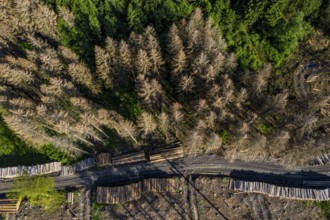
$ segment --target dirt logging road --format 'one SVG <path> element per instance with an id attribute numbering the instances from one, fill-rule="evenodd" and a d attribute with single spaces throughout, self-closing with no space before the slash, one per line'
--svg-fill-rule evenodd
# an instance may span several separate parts
<path id="1" fill-rule="evenodd" d="M 330 187 L 330 165 L 315 166 L 296 169 L 287 169 L 280 165 L 269 162 L 246 162 L 238 161 L 230 162 L 225 160 L 220 157 L 213 155 L 205 155 L 194 158 L 184 158 L 156 163 L 141 163 L 126 165 L 122 165 L 105 167 L 68 176 L 59 176 L 53 177 L 57 189 L 63 189 L 69 187 L 85 187 L 89 188 L 99 185 L 116 185 L 128 183 L 151 177 L 181 176 L 187 178 L 191 175 L 220 176 L 228 176 L 237 179 L 266 182 L 284 186 L 307 187 Z M 5 181 L 0 183 L 0 193 L 5 193 L 9 191 L 13 181 Z"/>

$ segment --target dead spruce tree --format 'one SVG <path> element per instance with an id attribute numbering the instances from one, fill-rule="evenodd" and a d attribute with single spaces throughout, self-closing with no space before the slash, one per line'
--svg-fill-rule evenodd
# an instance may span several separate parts
<path id="1" fill-rule="evenodd" d="M 162 49 L 155 30 L 148 26 L 142 34 L 131 33 L 128 40 L 117 40 L 107 37 L 104 46 L 95 46 L 95 73 L 72 51 L 58 44 L 59 38 L 56 28 L 59 16 L 72 28 L 76 23 L 72 15 L 66 8 L 57 8 L 57 14 L 45 5 L 36 0 L 21 0 L 19 5 L 13 0 L 6 0 L 0 7 L 0 103 L 4 111 L 3 117 L 8 126 L 24 139 L 33 145 L 38 146 L 50 143 L 63 150 L 79 155 L 83 152 L 81 145 L 93 149 L 97 146 L 104 145 L 111 136 L 107 133 L 110 129 L 125 139 L 130 139 L 137 145 L 140 140 L 163 137 L 170 142 L 177 137 L 186 147 L 188 154 L 193 156 L 205 152 L 216 152 L 229 158 L 252 159 L 263 159 L 273 157 L 280 157 L 289 152 L 289 157 L 294 157 L 290 152 L 295 152 L 299 155 L 298 143 L 311 150 L 314 143 L 323 146 L 319 137 L 325 140 L 329 132 L 329 90 L 322 90 L 315 74 L 305 81 L 311 85 L 305 86 L 307 99 L 294 99 L 289 91 L 274 92 L 270 96 L 267 88 L 271 73 L 271 65 L 266 65 L 261 69 L 244 77 L 235 69 L 237 65 L 235 55 L 227 52 L 227 46 L 211 19 L 205 19 L 201 10 L 197 8 L 190 18 L 172 25 Z M 94 103 L 91 99 L 100 100 L 105 90 L 119 96 L 129 94 L 145 112 L 135 115 L 135 122 L 128 120 L 109 107 Z M 30 45 L 23 55 L 18 48 L 22 43 Z M 319 152 L 327 147 L 318 147 L 314 152 Z"/>
<path id="2" fill-rule="evenodd" d="M 3 117 L 8 126 L 23 139 L 33 146 L 37 147 L 50 143 L 56 147 L 71 154 L 80 155 L 87 152 L 81 149 L 82 144 L 94 150 L 95 145 L 104 144 L 109 137 L 106 131 L 106 127 L 117 131 L 119 135 L 132 139 L 136 142 L 136 129 L 134 125 L 115 112 L 103 109 L 84 96 L 87 92 L 89 97 L 97 95 L 101 92 L 101 87 L 91 71 L 84 63 L 80 62 L 79 58 L 75 53 L 64 47 L 54 47 L 53 43 L 58 42 L 59 38 L 57 31 L 57 14 L 39 1 L 22 0 L 18 5 L 13 0 L 9 0 L 0 5 L 2 16 L 6 16 L 6 19 L 0 19 L 0 27 L 7 26 L 8 30 L 0 32 L 0 48 L 3 52 L 0 58 L 0 88 L 1 106 L 5 111 Z M 107 40 L 107 49 L 95 48 L 99 58 L 104 58 L 97 61 L 97 71 L 102 79 L 108 80 L 108 72 L 112 71 L 112 63 L 107 62 L 108 58 L 116 57 L 112 49 L 117 46 L 112 44 L 111 40 Z M 75 25 L 72 14 L 61 7 L 58 12 L 71 27 Z M 10 44 L 27 43 L 30 47 L 26 51 L 26 56 L 19 51 L 14 51 L 20 47 L 9 47 Z M 104 82 L 111 85 L 111 80 Z"/>
<path id="3" fill-rule="evenodd" d="M 149 112 L 143 114 L 138 122 L 141 133 L 147 134 L 154 131 L 158 127 L 158 132 L 163 133 L 165 137 L 169 137 L 170 132 L 174 133 L 178 138 L 184 142 L 189 139 L 188 136 L 201 137 L 197 144 L 186 143 L 187 147 L 196 148 L 189 151 L 193 154 L 208 149 L 216 149 L 215 145 L 221 147 L 221 139 L 218 135 L 221 130 L 229 129 L 228 123 L 236 123 L 229 106 L 246 100 L 246 93 L 236 93 L 234 86 L 229 74 L 236 66 L 235 55 L 226 53 L 226 44 L 213 24 L 211 19 L 205 20 L 200 9 L 197 9 L 189 20 L 172 26 L 169 33 L 165 51 L 161 51 L 155 31 L 152 27 L 147 27 L 143 34 L 131 33 L 128 42 L 121 41 L 117 42 L 108 38 L 106 48 L 95 47 L 97 70 L 100 78 L 105 82 L 111 82 L 121 89 L 125 88 L 129 90 L 128 84 L 134 87 L 134 92 L 138 97 L 142 106 Z M 158 126 L 151 125 L 151 118 L 156 119 Z M 199 122 L 199 127 L 193 135 L 189 130 L 193 130 Z M 212 137 L 213 141 L 207 142 L 205 137 Z M 120 55 L 111 57 L 110 53 Z M 150 120 L 145 119 L 149 115 Z M 200 101 L 199 105 L 194 105 Z M 219 144 L 214 143 L 218 140 Z"/>

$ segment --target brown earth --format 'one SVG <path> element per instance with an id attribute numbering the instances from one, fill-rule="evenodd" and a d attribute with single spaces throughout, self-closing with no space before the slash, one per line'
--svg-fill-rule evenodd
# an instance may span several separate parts
<path id="1" fill-rule="evenodd" d="M 148 193 L 143 195 L 141 199 L 134 201 L 125 203 L 99 207 L 97 213 L 93 212 L 93 216 L 103 219 L 133 219 L 137 220 L 141 219 L 164 220 L 191 219 L 209 220 L 218 219 L 300 219 L 323 219 L 319 214 L 320 210 L 316 207 L 306 206 L 302 201 L 288 200 L 276 198 L 272 198 L 266 195 L 251 193 L 247 193 L 235 192 L 228 189 L 229 180 L 226 178 L 213 178 L 201 177 L 196 179 L 181 180 L 181 185 L 175 193 Z"/>

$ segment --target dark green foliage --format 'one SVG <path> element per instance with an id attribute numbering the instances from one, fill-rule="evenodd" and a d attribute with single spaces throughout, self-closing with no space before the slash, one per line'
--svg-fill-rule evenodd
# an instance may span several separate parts
<path id="1" fill-rule="evenodd" d="M 324 1 L 321 7 L 324 10 L 321 10 L 317 19 L 316 20 L 316 25 L 321 28 L 323 28 L 326 32 L 327 30 L 328 35 L 330 35 L 330 25 L 329 27 L 330 21 L 330 1 Z"/>
<path id="2" fill-rule="evenodd" d="M 328 220 L 330 217 L 330 202 L 328 201 L 322 201 L 320 202 L 315 202 L 313 203 L 321 209 L 321 215 L 327 218 Z"/>
<path id="3" fill-rule="evenodd" d="M 84 60 L 88 61 L 90 67 L 94 67 L 93 44 L 102 44 L 104 36 L 111 36 L 115 38 L 127 38 L 131 31 L 141 33 L 144 27 L 151 24 L 158 34 L 162 35 L 167 32 L 169 27 L 173 22 L 177 22 L 182 18 L 187 18 L 195 7 L 201 7 L 207 14 L 212 17 L 226 39 L 231 49 L 235 52 L 240 64 L 244 68 L 257 69 L 267 62 L 271 62 L 278 67 L 297 47 L 298 43 L 309 31 L 308 25 L 313 24 L 328 31 L 330 5 L 327 1 L 317 0 L 313 1 L 305 0 L 253 0 L 241 1 L 219 0 L 184 0 L 180 1 L 166 0 L 143 1 L 139 0 L 118 0 L 114 1 L 96 0 L 91 1 L 73 0 L 44 0 L 55 8 L 59 6 L 68 7 L 76 17 L 76 27 L 71 27 L 63 21 L 59 23 L 59 30 L 62 44 L 71 48 L 81 56 Z"/>
<path id="4" fill-rule="evenodd" d="M 234 35 L 233 37 L 233 41 L 234 45 L 232 45 L 235 51 L 236 56 L 237 56 L 239 61 L 240 61 L 241 66 L 256 69 L 263 65 L 267 61 L 265 47 L 268 46 L 272 49 L 274 50 L 274 48 L 272 48 L 263 41 L 260 40 L 260 35 L 258 34 L 250 34 L 245 30 L 241 30 L 241 31 Z"/>
<path id="5" fill-rule="evenodd" d="M 248 1 L 239 1 L 231 6 L 230 1 L 216 1 L 209 12 L 219 26 L 229 45 L 235 52 L 242 67 L 255 69 L 260 68 L 265 62 L 272 62 L 275 66 L 279 66 L 297 47 L 299 41 L 309 32 L 308 24 L 305 20 L 307 15 L 317 14 L 320 6 L 320 0 L 314 3 L 306 4 L 299 0 L 293 1 L 283 0 L 269 1 L 252 0 Z"/>
<path id="6" fill-rule="evenodd" d="M 244 11 L 242 16 L 240 17 L 244 18 L 242 20 L 244 25 L 249 26 L 250 26 L 256 23 L 257 21 L 262 15 L 266 7 L 267 3 L 267 1 L 254 0 L 250 0 L 244 8 Z"/>
<path id="7" fill-rule="evenodd" d="M 0 167 L 14 166 L 18 164 L 21 165 L 31 165 L 50 162 L 53 161 L 58 161 L 65 165 L 73 163 L 77 159 L 70 156 L 59 150 L 51 145 L 46 145 L 38 149 L 32 147 L 27 145 L 12 132 L 6 125 L 4 121 L 0 117 Z"/>
<path id="8" fill-rule="evenodd" d="M 176 80 L 184 82 L 170 88 L 169 82 L 163 82 L 166 77 L 164 73 L 174 65 L 169 62 L 174 57 L 166 57 L 170 54 L 165 52 L 167 47 L 165 37 L 172 23 L 176 23 L 180 27 L 185 26 L 178 24 L 181 18 L 187 18 L 195 7 L 202 7 L 205 16 L 211 16 L 216 25 L 216 29 L 227 41 L 229 48 L 224 53 L 233 52 L 242 70 L 251 69 L 258 69 L 269 61 L 277 68 L 292 55 L 306 35 L 316 26 L 328 30 L 330 5 L 327 1 L 317 0 L 313 1 L 303 0 L 248 0 L 242 1 L 220 0 L 186 0 L 182 1 L 168 0 L 163 1 L 121 0 L 108 1 L 104 0 L 43 0 L 59 13 L 57 28 L 60 34 L 60 44 L 72 49 L 81 57 L 83 62 L 87 62 L 91 70 L 86 72 L 104 73 L 104 71 L 95 71 L 94 46 L 97 45 L 106 50 L 105 37 L 110 36 L 118 42 L 122 39 L 127 39 L 132 31 L 142 33 L 147 24 L 153 26 L 158 37 L 163 50 L 157 49 L 160 56 L 164 56 L 165 63 L 159 74 L 160 78 L 153 77 L 159 81 L 159 86 L 164 86 L 166 94 L 172 90 L 171 95 L 186 108 L 190 108 L 194 97 L 206 99 L 213 97 L 204 89 L 210 86 L 201 79 L 195 78 L 196 88 L 190 89 L 185 84 L 189 84 L 189 77 L 195 67 L 187 63 L 195 60 L 195 56 L 199 53 L 198 48 L 205 48 L 205 43 L 195 47 L 196 54 L 190 58 L 179 68 L 173 68 L 173 72 L 183 74 Z M 112 110 L 134 123 L 138 122 L 145 105 L 142 93 L 144 88 L 138 84 L 134 89 L 137 73 L 132 77 L 132 66 L 136 65 L 135 51 L 129 66 L 125 67 L 120 61 L 118 66 L 114 65 L 116 59 L 121 53 L 117 43 L 114 47 L 116 52 L 103 64 L 109 69 L 109 77 L 114 71 L 121 75 L 128 74 L 122 78 L 122 86 L 115 81 L 115 86 L 93 97 L 93 101 L 108 110 Z M 72 163 L 75 159 L 57 150 L 51 145 L 46 145 L 37 150 L 32 150 L 18 139 L 7 129 L 3 126 L 1 141 L 3 146 L 0 150 L 0 154 L 10 158 L 13 155 L 43 155 L 39 160 L 44 161 L 56 160 L 66 164 Z M 216 129 L 216 133 L 220 135 L 224 143 L 229 142 L 234 138 L 235 131 L 228 125 L 233 124 L 226 121 L 222 127 Z M 74 105 L 70 103 L 69 97 L 64 97 L 59 105 L 63 108 L 74 121 L 82 121 Z M 47 127 L 42 129 L 48 136 L 57 137 L 62 136 L 61 129 L 56 130 Z M 264 124 L 260 123 L 257 127 L 261 133 L 270 135 L 272 130 Z M 74 22 L 62 15 L 64 8 L 70 9 L 75 18 Z M 182 57 L 190 56 L 190 49 L 186 49 L 183 53 L 177 53 L 177 60 L 186 60 Z M 24 43 L 17 43 L 21 51 L 32 50 L 31 45 Z M 109 141 L 104 145 L 111 147 L 114 152 L 121 142 Z M 182 35 L 184 47 L 188 48 L 187 36 Z M 191 136 L 196 138 L 198 144 L 199 138 L 198 132 L 192 132 Z M 149 82 L 146 77 L 140 79 L 139 83 L 145 82 L 146 86 Z M 132 43 L 132 52 L 139 43 Z M 213 54 L 207 58 L 208 62 L 214 58 Z M 223 79 L 218 77 L 215 81 L 219 83 Z M 274 89 L 267 87 L 268 94 Z M 185 94 L 176 89 L 181 87 Z M 202 33 L 202 39 L 208 39 Z M 235 75 L 228 69 L 229 75 Z M 234 87 L 230 89 L 234 91 L 239 88 Z M 155 105 L 152 109 L 161 109 Z M 184 32 L 182 27 L 178 32 Z M 181 111 L 178 106 L 175 111 Z M 148 75 L 150 71 L 142 74 Z M 140 96 L 135 91 L 140 91 Z M 225 47 L 223 42 L 221 49 Z"/>
<path id="9" fill-rule="evenodd" d="M 92 214 L 91 218 L 94 220 L 100 220 L 105 218 L 102 211 L 104 210 L 105 206 L 104 204 L 97 203 L 96 200 L 96 194 L 93 194 L 92 199 Z"/>
<path id="10" fill-rule="evenodd" d="M 225 130 L 221 132 L 220 135 L 221 138 L 224 144 L 225 144 L 229 141 L 230 137 L 230 135 L 228 131 Z"/>
<path id="11" fill-rule="evenodd" d="M 275 26 L 281 18 L 284 18 L 283 12 L 284 10 L 287 6 L 289 2 L 285 0 L 279 0 L 281 1 L 276 1 L 268 7 L 267 11 L 265 12 L 264 16 L 266 20 L 268 25 L 271 26 Z"/>
<path id="12" fill-rule="evenodd" d="M 75 162 L 79 159 L 74 157 L 73 157 L 61 151 L 55 147 L 50 144 L 46 145 L 44 145 L 44 146 L 40 148 L 39 152 L 44 155 L 48 157 L 50 160 L 55 161 L 61 162 L 62 165 L 69 165 Z"/>
<path id="13" fill-rule="evenodd" d="M 52 6 L 54 9 L 58 9 L 60 6 L 68 8 L 75 16 L 76 25 L 72 27 L 62 19 L 58 25 L 58 29 L 61 36 L 61 44 L 72 49 L 89 64 L 89 67 L 94 68 L 94 53 L 93 49 L 95 44 L 102 42 L 104 36 L 108 35 L 124 37 L 129 32 L 128 27 L 124 21 L 126 17 L 124 9 L 127 7 L 126 1 L 119 0 L 113 1 L 102 1 L 92 0 L 88 1 L 78 0 L 45 0 L 45 2 Z"/>
<path id="14" fill-rule="evenodd" d="M 276 65 L 274 66 L 279 66 L 284 60 L 286 58 L 292 53 L 292 51 L 298 47 L 299 40 L 301 40 L 306 33 L 309 28 L 308 23 L 303 22 L 304 17 L 303 13 L 298 13 L 297 16 L 292 18 L 290 22 L 286 23 L 283 25 L 279 22 L 274 28 L 274 29 L 269 32 L 269 39 L 273 46 L 269 45 L 269 51 L 267 51 L 268 58 Z"/>
<path id="15" fill-rule="evenodd" d="M 318 17 L 318 11 L 322 3 L 322 2 L 326 2 L 328 1 L 316 0 L 311 1 L 309 0 L 297 0 L 293 1 L 289 1 L 289 12 L 292 13 L 299 11 L 309 18 L 314 18 Z"/>
<path id="16" fill-rule="evenodd" d="M 117 98 L 118 98 L 120 102 L 119 107 L 119 112 L 121 112 L 124 117 L 128 118 L 133 121 L 136 121 L 139 116 L 143 111 L 143 110 L 139 103 L 138 102 L 136 97 L 129 93 L 124 93 L 116 92 L 115 94 Z"/>
<path id="17" fill-rule="evenodd" d="M 330 202 L 328 201 L 308 201 L 304 203 L 308 206 L 316 206 L 320 208 L 320 216 L 322 217 L 326 217 L 324 218 L 329 219 L 330 217 Z"/>
<path id="18" fill-rule="evenodd" d="M 93 201 L 92 208 L 92 219 L 95 220 L 99 220 L 104 219 L 102 213 L 103 215 L 102 210 L 103 208 L 104 210 L 104 205 L 94 202 Z"/>
<path id="19" fill-rule="evenodd" d="M 11 191 L 7 196 L 11 198 L 20 199 L 27 198 L 29 203 L 33 206 L 40 206 L 46 211 L 52 212 L 58 210 L 65 202 L 65 196 L 63 192 L 56 191 L 54 188 L 55 184 L 53 179 L 39 176 L 35 177 L 24 176 L 15 178 Z"/>
<path id="20" fill-rule="evenodd" d="M 104 90 L 103 92 L 97 100 L 94 100 L 98 103 L 111 110 L 114 110 L 126 118 L 130 120 L 135 122 L 139 116 L 143 111 L 142 107 L 138 102 L 137 98 L 133 93 L 133 91 L 120 92 L 118 91 L 115 92 L 110 90 Z"/>
<path id="21" fill-rule="evenodd" d="M 101 151 L 107 151 L 114 155 L 117 155 L 122 153 L 123 151 L 123 149 L 127 149 L 131 150 L 133 147 L 134 146 L 133 143 L 131 143 L 129 139 L 125 139 L 119 136 L 117 132 L 113 129 L 111 130 L 106 130 L 108 136 L 109 136 L 108 140 L 105 144 L 104 148 L 101 149 Z"/>
<path id="22" fill-rule="evenodd" d="M 86 1 L 80 0 L 43 0 L 55 9 L 61 6 L 69 8 L 71 12 L 75 15 L 76 24 L 73 28 L 63 20 L 59 21 L 58 29 L 61 36 L 61 44 L 72 49 L 89 64 L 89 67 L 94 68 L 94 53 L 93 49 L 95 44 L 102 44 L 105 36 L 111 36 L 117 38 L 127 38 L 130 32 L 141 32 L 145 26 L 152 24 L 159 33 L 163 33 L 167 31 L 170 25 L 182 18 L 190 15 L 193 9 L 187 0 L 181 1 L 166 0 L 148 1 L 132 0 L 134 1 L 120 0 L 113 1 L 97 0 Z"/>
<path id="23" fill-rule="evenodd" d="M 42 163 L 50 161 L 47 157 L 39 153 L 36 149 L 31 147 L 27 145 L 14 134 L 6 125 L 4 121 L 0 117 L 0 166 L 3 167 L 10 166 L 14 166 L 18 164 L 23 165 L 28 165 L 38 163 Z"/>
<path id="24" fill-rule="evenodd" d="M 268 126 L 264 123 L 261 123 L 257 124 L 257 127 L 260 132 L 264 134 L 267 134 L 271 132 L 271 127 Z"/>
<path id="25" fill-rule="evenodd" d="M 81 56 L 92 68 L 93 64 L 93 52 L 92 48 L 94 43 L 93 42 L 93 36 L 87 36 L 92 34 L 87 34 L 85 33 L 90 33 L 88 29 L 87 28 L 84 32 L 84 28 L 74 27 L 70 27 L 65 21 L 60 19 L 58 25 L 58 29 L 61 36 L 61 44 L 71 49 Z"/>
<path id="26" fill-rule="evenodd" d="M 32 46 L 26 42 L 23 42 L 18 44 L 20 48 L 22 51 L 31 50 L 32 48 Z"/>
<path id="27" fill-rule="evenodd" d="M 1 118 L 0 123 L 0 143 L 1 147 L 0 150 L 0 155 L 7 155 L 11 154 L 14 150 L 16 146 L 23 144 L 9 129 L 3 121 Z"/>
<path id="28" fill-rule="evenodd" d="M 127 12 L 128 23 L 131 31 L 141 33 L 144 27 L 149 24 L 152 23 L 155 28 L 158 32 L 165 32 L 173 22 L 175 22 L 190 15 L 193 9 L 192 5 L 186 0 L 179 1 L 167 0 L 157 0 L 149 1 L 133 0 L 129 2 Z"/>

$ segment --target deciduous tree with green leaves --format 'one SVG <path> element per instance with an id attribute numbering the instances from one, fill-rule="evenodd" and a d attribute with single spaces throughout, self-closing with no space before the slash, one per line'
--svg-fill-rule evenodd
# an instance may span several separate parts
<path id="1" fill-rule="evenodd" d="M 41 206 L 44 210 L 49 211 L 54 211 L 61 207 L 65 200 L 64 194 L 54 189 L 54 181 L 50 178 L 38 176 L 32 177 L 27 176 L 23 176 L 15 179 L 10 193 L 9 193 L 8 197 L 19 199 L 27 198 L 29 203 L 34 206 Z"/>

